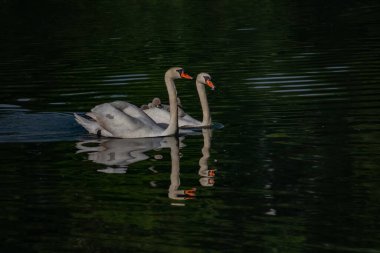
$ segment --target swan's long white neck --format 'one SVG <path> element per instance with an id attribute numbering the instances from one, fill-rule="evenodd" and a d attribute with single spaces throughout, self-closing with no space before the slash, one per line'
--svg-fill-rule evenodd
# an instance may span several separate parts
<path id="1" fill-rule="evenodd" d="M 177 93 L 173 78 L 172 76 L 171 78 L 170 72 L 166 72 L 165 77 L 165 83 L 167 88 L 169 100 L 170 110 L 170 119 L 169 124 L 164 133 L 165 136 L 174 135 L 178 134 L 178 112 L 177 97 Z"/>
<path id="2" fill-rule="evenodd" d="M 211 124 L 211 119 L 209 107 L 206 93 L 204 85 L 197 80 L 196 83 L 198 93 L 201 105 L 203 115 L 202 126 L 210 126 Z"/>

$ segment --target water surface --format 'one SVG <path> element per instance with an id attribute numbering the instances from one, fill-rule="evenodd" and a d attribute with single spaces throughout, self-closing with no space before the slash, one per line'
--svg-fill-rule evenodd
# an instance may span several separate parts
<path id="1" fill-rule="evenodd" d="M 380 60 L 380 32 L 379 4 L 375 1 L 308 1 L 293 1 L 222 1 L 169 1 L 164 3 L 152 1 L 83 1 L 79 3 L 72 1 L 3 1 L 1 9 L 0 74 L 0 107 L 1 193 L 0 232 L 2 252 L 380 252 L 380 186 L 380 127 Z M 164 71 L 171 66 L 182 66 L 192 75 L 202 72 L 210 72 L 217 90 L 207 92 L 213 120 L 225 127 L 179 138 L 153 138 L 145 140 L 108 140 L 89 135 L 73 120 L 72 113 L 89 111 L 96 104 L 116 100 L 127 100 L 137 105 L 145 104 L 154 97 L 167 98 L 163 80 Z M 186 112 L 197 118 L 201 117 L 196 91 L 193 83 L 179 80 L 176 85 Z"/>

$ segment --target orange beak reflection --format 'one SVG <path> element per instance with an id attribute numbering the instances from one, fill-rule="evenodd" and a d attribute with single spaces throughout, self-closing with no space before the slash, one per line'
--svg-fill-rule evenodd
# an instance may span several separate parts
<path id="1" fill-rule="evenodd" d="M 215 89 L 215 87 L 213 83 L 209 80 L 206 81 L 206 82 L 209 87 L 213 90 Z"/>
<path id="2" fill-rule="evenodd" d="M 193 189 L 184 190 L 184 192 L 187 196 L 191 197 L 195 197 L 196 195 L 196 188 L 191 188 Z"/>
<path id="3" fill-rule="evenodd" d="M 181 75 L 182 78 L 189 79 L 194 79 L 192 77 L 184 72 L 182 72 Z"/>

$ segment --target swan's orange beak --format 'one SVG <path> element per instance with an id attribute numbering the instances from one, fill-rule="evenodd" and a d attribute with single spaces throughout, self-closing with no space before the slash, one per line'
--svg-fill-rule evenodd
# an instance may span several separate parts
<path id="1" fill-rule="evenodd" d="M 189 79 L 193 79 L 191 76 L 182 71 L 181 76 L 182 78 Z"/>
<path id="2" fill-rule="evenodd" d="M 206 81 L 206 82 L 209 87 L 213 90 L 215 89 L 215 87 L 213 83 L 209 80 Z"/>

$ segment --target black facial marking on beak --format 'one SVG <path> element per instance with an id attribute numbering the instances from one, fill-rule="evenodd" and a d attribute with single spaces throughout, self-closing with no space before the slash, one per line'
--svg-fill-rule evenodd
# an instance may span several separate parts
<path id="1" fill-rule="evenodd" d="M 177 71 L 181 76 L 184 71 L 183 69 L 182 69 L 178 69 Z"/>
<path id="2" fill-rule="evenodd" d="M 205 80 L 206 83 L 208 80 L 211 80 L 210 77 L 206 76 L 203 76 Z"/>

